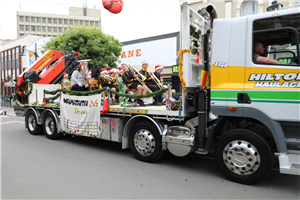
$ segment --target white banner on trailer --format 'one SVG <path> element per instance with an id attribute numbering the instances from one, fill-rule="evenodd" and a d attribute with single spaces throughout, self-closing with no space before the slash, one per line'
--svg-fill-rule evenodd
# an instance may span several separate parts
<path id="1" fill-rule="evenodd" d="M 101 94 L 89 96 L 74 96 L 62 94 L 61 98 L 60 107 L 60 114 L 61 118 L 60 118 L 62 129 L 66 133 L 84 136 L 91 137 L 100 137 L 101 129 L 100 131 L 101 124 L 100 120 L 101 102 Z"/>

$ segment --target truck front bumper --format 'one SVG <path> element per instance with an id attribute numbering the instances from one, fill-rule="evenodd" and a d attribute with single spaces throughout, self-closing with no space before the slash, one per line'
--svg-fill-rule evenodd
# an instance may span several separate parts
<path id="1" fill-rule="evenodd" d="M 300 152 L 293 153 L 287 152 L 289 153 L 279 153 L 279 163 L 280 173 L 286 174 L 299 175 L 300 175 Z"/>

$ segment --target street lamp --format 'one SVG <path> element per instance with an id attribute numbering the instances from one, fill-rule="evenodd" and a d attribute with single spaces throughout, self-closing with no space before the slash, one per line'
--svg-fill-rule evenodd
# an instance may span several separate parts
<path id="1" fill-rule="evenodd" d="M 22 52 L 18 55 L 22 56 L 25 56 L 25 51 L 26 45 L 25 45 L 22 47 Z"/>
<path id="2" fill-rule="evenodd" d="M 23 56 L 27 56 L 25 54 L 26 46 L 25 44 L 22 48 L 22 52 L 18 55 Z M 37 52 L 37 43 L 35 43 L 35 52 L 33 54 L 35 55 L 35 59 L 36 61 L 38 57 Z"/>

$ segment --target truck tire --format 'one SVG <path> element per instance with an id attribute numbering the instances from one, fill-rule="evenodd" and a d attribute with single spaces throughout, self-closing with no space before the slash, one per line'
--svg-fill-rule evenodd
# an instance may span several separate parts
<path id="1" fill-rule="evenodd" d="M 135 157 L 139 160 L 152 163 L 157 161 L 162 157 L 164 153 L 162 150 L 162 139 L 158 131 L 151 122 L 139 122 L 131 131 L 129 137 L 129 141 L 131 150 Z"/>
<path id="2" fill-rule="evenodd" d="M 236 182 L 249 185 L 254 184 L 266 178 L 270 174 L 273 164 L 273 155 L 268 143 L 261 136 L 254 132 L 249 130 L 241 129 L 235 129 L 227 132 L 218 140 L 214 154 L 216 162 L 224 176 L 230 180 Z"/>
<path id="3" fill-rule="evenodd" d="M 44 133 L 48 139 L 50 139 L 54 140 L 60 138 L 61 135 L 57 133 L 57 126 L 55 120 L 55 119 L 52 113 L 48 112 L 50 113 L 47 113 L 44 119 L 43 125 L 43 129 Z"/>
<path id="4" fill-rule="evenodd" d="M 31 110 L 26 113 L 25 120 L 26 126 L 28 130 L 31 135 L 37 135 L 42 133 L 42 126 L 38 124 L 37 125 L 37 120 L 35 115 L 33 111 Z"/>

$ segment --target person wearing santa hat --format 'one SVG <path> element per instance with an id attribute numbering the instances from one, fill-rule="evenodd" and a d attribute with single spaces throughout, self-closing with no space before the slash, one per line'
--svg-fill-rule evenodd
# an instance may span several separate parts
<path id="1" fill-rule="evenodd" d="M 88 87 L 85 87 L 84 82 L 84 77 L 82 73 L 83 73 L 82 71 L 82 67 L 81 63 L 78 67 L 78 69 L 72 73 L 71 80 L 71 90 L 82 91 L 88 91 Z"/>
<path id="2" fill-rule="evenodd" d="M 118 70 L 120 77 L 124 74 L 122 73 L 124 72 L 122 67 L 119 67 Z"/>
<path id="3" fill-rule="evenodd" d="M 99 76 L 98 81 L 99 88 L 107 87 L 108 86 L 108 82 L 107 78 L 109 75 L 108 76 L 109 72 L 105 69 L 107 68 L 103 68 L 102 67 L 101 72 Z"/>
<path id="4" fill-rule="evenodd" d="M 119 69 L 119 77 L 123 78 L 122 77 L 124 73 L 123 66 L 123 65 L 128 66 L 128 64 L 127 63 L 123 63 L 122 62 L 121 67 L 117 68 Z M 128 93 L 129 95 L 133 95 L 133 91 L 128 91 L 128 90 L 124 93 Z M 129 98 L 128 101 L 129 103 L 133 103 L 132 99 L 133 100 L 134 99 Z M 124 87 L 125 86 L 126 88 L 126 85 L 123 80 Z"/>
<path id="5" fill-rule="evenodd" d="M 148 69 L 148 62 L 144 60 L 141 64 L 142 64 L 142 68 L 139 72 L 144 76 L 146 77 L 145 82 L 147 87 L 153 92 L 158 91 L 160 89 L 155 82 L 155 80 L 154 76 L 149 73 L 147 69 Z M 156 95 L 152 98 L 154 99 L 153 105 L 158 105 L 158 106 L 162 105 L 162 99 L 161 95 Z"/>
<path id="6" fill-rule="evenodd" d="M 112 68 L 111 70 L 110 68 L 110 74 L 111 72 L 110 77 L 111 77 L 109 81 L 108 80 L 108 85 L 110 89 L 114 91 L 119 92 L 119 88 L 117 78 L 118 80 L 118 70 L 116 68 Z M 117 103 L 119 98 L 120 97 L 116 95 L 112 93 L 111 92 L 112 99 L 112 103 L 115 105 L 119 104 Z"/>
<path id="7" fill-rule="evenodd" d="M 63 77 L 62 84 L 63 88 L 68 89 L 70 88 L 68 88 L 70 85 L 70 80 L 68 78 L 68 74 L 67 73 L 63 73 Z"/>
<path id="8" fill-rule="evenodd" d="M 129 89 L 135 89 L 137 90 L 136 94 L 138 95 L 142 94 L 146 94 L 147 93 L 147 89 L 141 85 L 137 79 L 138 78 L 142 78 L 137 74 L 133 74 L 130 69 L 130 64 L 125 64 L 121 66 L 123 67 L 124 72 L 122 77 L 124 82 L 128 88 Z M 142 98 L 141 99 L 137 99 L 137 103 L 141 106 L 146 106 L 143 101 Z"/>
<path id="9" fill-rule="evenodd" d="M 91 70 L 89 70 L 88 73 L 88 78 L 91 79 Z"/>

